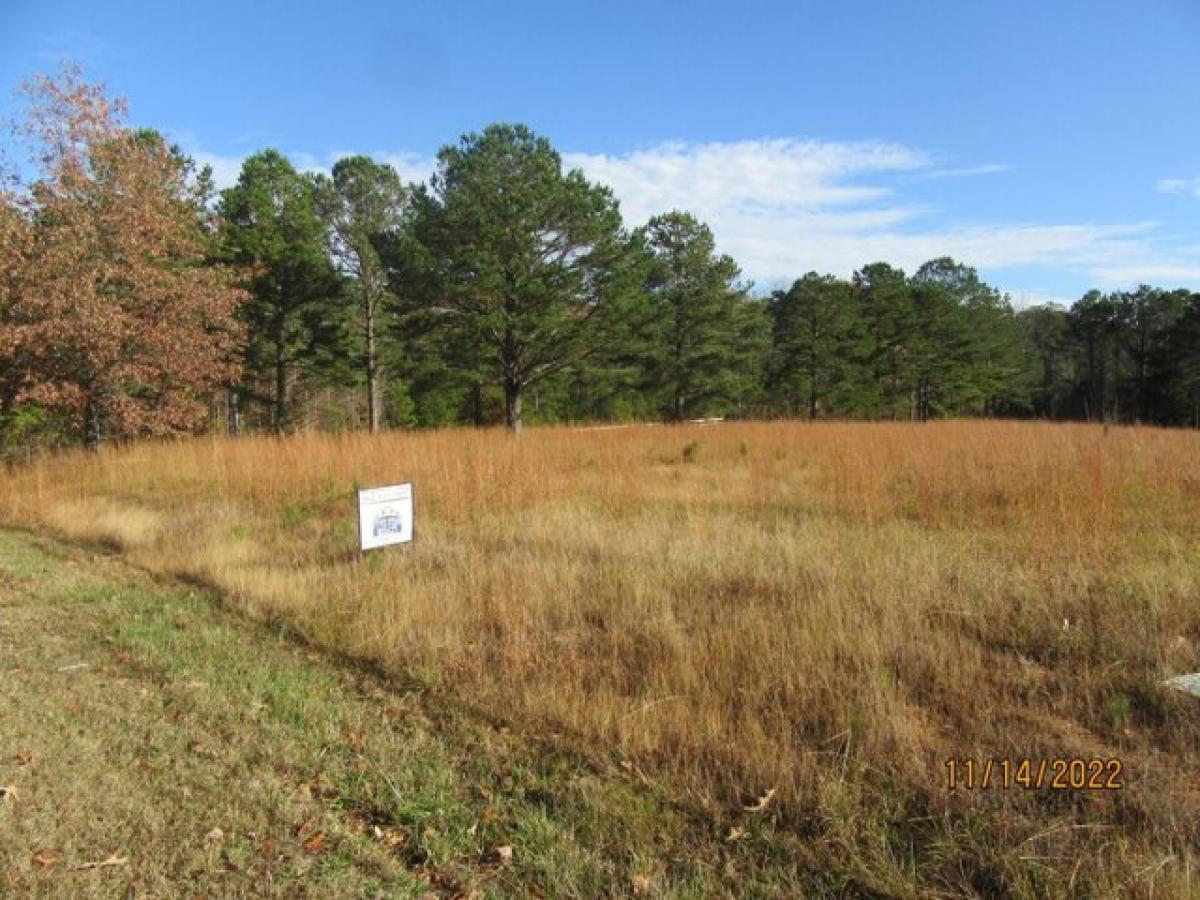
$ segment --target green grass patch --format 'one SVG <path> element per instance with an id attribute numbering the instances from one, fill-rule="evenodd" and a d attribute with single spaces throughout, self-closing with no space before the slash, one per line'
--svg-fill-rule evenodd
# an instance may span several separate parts
<path id="1" fill-rule="evenodd" d="M 0 783 L 17 783 L 19 801 L 0 813 L 0 884 L 21 896 L 133 895 L 352 896 L 420 897 L 427 892 L 489 896 L 734 896 L 747 884 L 763 896 L 793 896 L 807 881 L 795 867 L 795 857 L 772 850 L 770 826 L 735 848 L 724 845 L 719 825 L 701 826 L 662 791 L 620 770 L 604 771 L 553 745 L 495 728 L 428 687 L 407 691 L 373 674 L 339 667 L 277 631 L 230 615 L 209 594 L 154 583 L 110 558 L 95 557 L 15 533 L 0 533 L 0 570 L 32 578 L 34 591 L 0 586 L 3 599 L 22 619 L 22 642 L 10 656 L 17 674 L 0 685 L 7 716 L 0 759 L 32 759 L 20 772 L 0 764 Z M 128 861 L 80 880 L 69 868 L 115 854 Z M 45 655 L 87 661 L 85 666 L 46 676 Z"/>

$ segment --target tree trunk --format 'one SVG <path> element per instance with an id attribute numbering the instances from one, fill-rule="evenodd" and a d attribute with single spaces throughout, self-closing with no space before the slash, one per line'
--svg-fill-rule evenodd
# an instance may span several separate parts
<path id="1" fill-rule="evenodd" d="M 86 449 L 92 452 L 98 452 L 101 436 L 101 414 L 100 405 L 95 397 L 89 397 L 84 410 L 84 442 Z"/>
<path id="2" fill-rule="evenodd" d="M 274 430 L 278 433 L 282 431 L 286 422 L 287 408 L 287 373 L 286 360 L 281 347 L 276 355 L 275 364 L 275 391 L 272 421 Z"/>
<path id="3" fill-rule="evenodd" d="M 373 301 L 364 301 L 366 374 L 367 382 L 368 428 L 373 433 L 379 430 L 381 417 L 380 402 L 379 368 L 377 358 L 375 308 Z"/>
<path id="4" fill-rule="evenodd" d="M 1114 424 L 1119 423 L 1118 416 L 1118 407 L 1120 396 L 1121 377 L 1120 372 L 1120 343 L 1114 338 L 1113 345 L 1113 356 L 1112 360 L 1113 370 L 1113 388 L 1112 417 Z"/>
<path id="5" fill-rule="evenodd" d="M 227 418 L 227 432 L 230 437 L 238 437 L 240 434 L 241 419 L 240 410 L 240 399 L 238 389 L 234 386 L 228 387 Z"/>
<path id="6" fill-rule="evenodd" d="M 509 432 L 514 435 L 519 433 L 522 427 L 521 412 L 521 386 L 518 381 L 511 379 L 506 379 L 504 384 L 506 415 L 506 425 Z"/>
<path id="7" fill-rule="evenodd" d="M 808 417 L 810 421 L 817 419 L 817 392 L 816 381 L 815 377 L 810 380 L 810 388 L 808 402 Z"/>
<path id="8" fill-rule="evenodd" d="M 475 427 L 481 427 L 484 422 L 483 397 L 483 389 L 482 384 L 478 381 L 474 381 L 471 387 L 471 404 L 472 422 Z"/>

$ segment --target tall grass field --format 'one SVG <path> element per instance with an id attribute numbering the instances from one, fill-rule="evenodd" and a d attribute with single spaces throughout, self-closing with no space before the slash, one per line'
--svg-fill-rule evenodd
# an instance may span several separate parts
<path id="1" fill-rule="evenodd" d="M 497 430 L 202 439 L 63 454 L 14 470 L 0 480 L 0 518 L 111 547 L 151 571 L 203 580 L 249 616 L 283 622 L 314 643 L 443 693 L 485 717 L 627 766 L 713 822 L 742 821 L 747 807 L 819 867 L 843 872 L 880 895 L 1196 896 L 1200 884 L 1200 699 L 1163 685 L 1172 676 L 1200 670 L 1200 433 L 1145 428 L 991 422 L 929 424 L 742 424 L 530 429 L 516 440 Z M 963 784 L 962 762 L 1117 759 L 1120 778 L 1104 787 Z M 414 483 L 417 538 L 412 545 L 359 554 L 354 490 L 403 481 Z"/>

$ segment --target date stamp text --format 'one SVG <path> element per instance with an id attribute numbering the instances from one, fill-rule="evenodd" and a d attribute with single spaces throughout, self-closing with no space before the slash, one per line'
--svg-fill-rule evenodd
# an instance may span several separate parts
<path id="1" fill-rule="evenodd" d="M 1123 788 L 1123 762 L 1117 758 L 1058 757 L 1054 758 L 950 758 L 945 761 L 948 790 L 987 790 L 992 788 L 1034 790 L 1119 790 Z"/>

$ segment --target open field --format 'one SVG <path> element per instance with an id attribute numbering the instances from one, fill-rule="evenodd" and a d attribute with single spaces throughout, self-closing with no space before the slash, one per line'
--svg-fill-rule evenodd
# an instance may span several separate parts
<path id="1" fill-rule="evenodd" d="M 0 485 L 0 514 L 5 520 L 112 547 L 141 568 L 203 581 L 255 619 L 286 624 L 315 645 L 374 665 L 491 721 L 647 778 L 762 864 L 809 871 L 816 884 L 860 894 L 1192 896 L 1200 887 L 1200 701 L 1161 686 L 1163 677 L 1200 669 L 1200 433 L 1086 426 L 952 422 L 927 425 L 763 424 L 594 430 L 538 429 L 513 440 L 501 433 L 461 431 L 182 442 L 64 455 L 12 473 Z M 1122 790 L 948 790 L 948 759 L 1077 757 L 1122 760 Z M 358 558 L 352 489 L 400 480 L 415 482 L 419 540 L 411 547 Z M 762 809 L 748 816 L 743 807 L 771 793 Z"/>
<path id="2" fill-rule="evenodd" d="M 195 587 L 155 581 L 122 562 L 19 532 L 0 533 L 0 897 L 498 897 L 531 894 L 574 897 L 638 893 L 697 898 L 757 889 L 782 895 L 808 890 L 792 877 L 796 867 L 756 866 L 754 856 L 670 805 L 667 799 L 620 766 L 596 767 L 469 715 L 421 690 L 332 659 L 294 640 L 285 630 L 250 623 Z"/>

